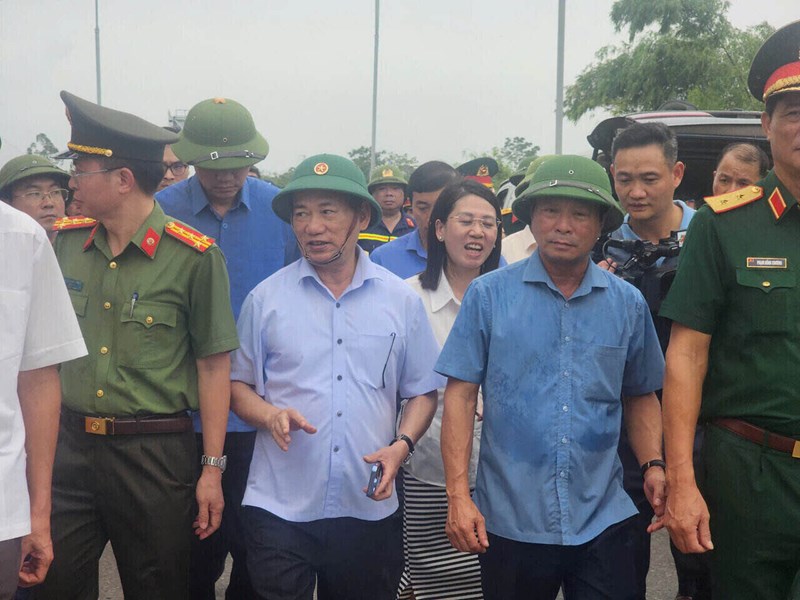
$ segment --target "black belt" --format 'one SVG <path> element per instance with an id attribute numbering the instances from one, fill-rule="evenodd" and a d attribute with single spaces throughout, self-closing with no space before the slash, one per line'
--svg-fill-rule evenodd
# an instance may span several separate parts
<path id="1" fill-rule="evenodd" d="M 193 423 L 191 418 L 186 412 L 167 415 L 146 415 L 134 417 L 118 417 L 86 416 L 62 407 L 61 420 L 70 428 L 77 428 L 91 434 L 100 435 L 128 435 L 189 432 L 193 430 Z"/>

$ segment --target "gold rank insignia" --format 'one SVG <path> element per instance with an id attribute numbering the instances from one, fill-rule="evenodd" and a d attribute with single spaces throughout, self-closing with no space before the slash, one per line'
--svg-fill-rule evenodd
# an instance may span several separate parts
<path id="1" fill-rule="evenodd" d="M 324 175 L 328 172 L 329 168 L 328 164 L 324 162 L 318 162 L 314 167 L 314 173 L 318 175 Z"/>
<path id="2" fill-rule="evenodd" d="M 191 247 L 200 253 L 204 252 L 213 245 L 215 240 L 184 224 L 171 221 L 165 225 L 165 232 L 172 237 L 182 242 Z"/>
<path id="3" fill-rule="evenodd" d="M 96 225 L 97 221 L 91 218 L 78 216 L 80 217 L 65 217 L 57 219 L 52 228 L 57 231 L 61 231 L 75 229 L 80 229 L 92 227 Z"/>
<path id="4" fill-rule="evenodd" d="M 751 186 L 716 196 L 705 197 L 705 201 L 715 213 L 723 213 L 751 203 L 763 197 L 763 189 L 758 186 Z"/>
<path id="5" fill-rule="evenodd" d="M 387 168 L 382 171 L 382 177 L 391 177 L 393 176 L 393 172 L 392 169 L 388 168 Z"/>
<path id="6" fill-rule="evenodd" d="M 489 170 L 487 166 L 485 165 L 481 165 L 477 172 L 477 176 L 481 177 L 485 177 L 489 175 Z"/>

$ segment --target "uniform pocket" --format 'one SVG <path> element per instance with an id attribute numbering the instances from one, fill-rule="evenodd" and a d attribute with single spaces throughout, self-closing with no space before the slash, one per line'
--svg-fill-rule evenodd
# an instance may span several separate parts
<path id="1" fill-rule="evenodd" d="M 590 373 L 584 373 L 585 381 L 585 392 L 584 397 L 589 400 L 605 402 L 619 402 L 627 352 L 627 348 L 623 347 L 589 344 L 585 347 L 588 354 L 588 364 L 594 367 L 589 369 Z"/>
<path id="2" fill-rule="evenodd" d="M 795 317 L 792 307 L 796 291 L 796 273 L 788 270 L 754 269 L 737 268 L 736 277 L 739 286 L 735 300 L 746 331 L 756 334 L 783 333 L 789 330 Z"/>
<path id="3" fill-rule="evenodd" d="M 85 315 L 88 302 L 88 295 L 75 292 L 69 290 L 69 296 L 72 303 L 73 308 L 75 312 L 78 317 L 84 317 Z"/>
<path id="4" fill-rule="evenodd" d="M 119 365 L 140 368 L 156 368 L 165 366 L 173 357 L 175 346 L 175 340 L 171 339 L 175 334 L 178 313 L 177 306 L 156 302 L 138 301 L 131 312 L 129 303 L 123 307 L 118 345 Z"/>

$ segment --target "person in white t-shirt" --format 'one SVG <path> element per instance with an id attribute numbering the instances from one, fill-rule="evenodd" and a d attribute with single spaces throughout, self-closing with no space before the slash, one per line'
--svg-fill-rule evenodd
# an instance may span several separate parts
<path id="1" fill-rule="evenodd" d="M 50 534 L 50 494 L 52 469 L 58 428 L 61 398 L 58 364 L 85 355 L 87 351 L 61 273 L 45 230 L 30 217 L 4 203 L 0 203 L 0 482 L 0 600 L 13 598 L 18 583 L 26 587 L 42 581 L 54 556 Z"/>

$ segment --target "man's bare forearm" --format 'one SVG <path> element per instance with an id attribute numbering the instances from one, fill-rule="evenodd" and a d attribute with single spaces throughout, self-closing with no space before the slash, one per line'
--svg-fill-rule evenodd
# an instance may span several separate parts
<path id="1" fill-rule="evenodd" d="M 224 443 L 230 406 L 230 354 L 226 352 L 197 359 L 200 417 L 203 430 L 203 454 L 217 457 L 223 454 Z"/>
<path id="2" fill-rule="evenodd" d="M 425 394 L 409 399 L 403 410 L 403 415 L 400 423 L 398 427 L 398 433 L 408 435 L 415 443 L 422 437 L 429 427 L 436 412 L 438 401 L 436 389 Z"/>
<path id="3" fill-rule="evenodd" d="M 469 497 L 469 479 L 468 472 L 472 449 L 475 413 L 477 405 L 479 385 L 449 377 L 444 396 L 444 409 L 441 436 L 441 448 L 445 473 L 447 497 L 460 496 Z"/>

